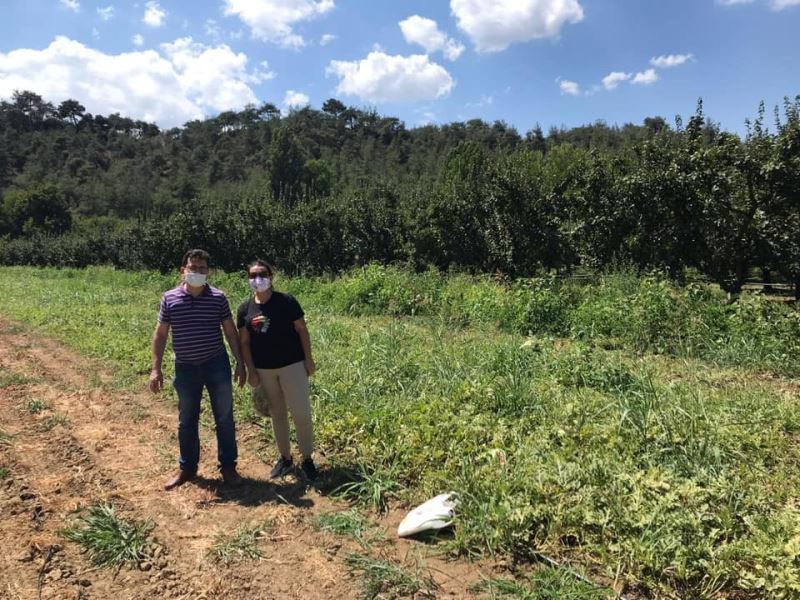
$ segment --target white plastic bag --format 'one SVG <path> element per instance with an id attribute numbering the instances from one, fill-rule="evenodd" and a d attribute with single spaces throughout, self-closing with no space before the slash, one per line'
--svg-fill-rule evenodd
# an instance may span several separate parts
<path id="1" fill-rule="evenodd" d="M 428 530 L 437 530 L 451 525 L 455 514 L 455 509 L 457 501 L 453 492 L 438 495 L 410 511 L 399 525 L 398 530 L 398 536 L 403 537 L 413 535 Z"/>

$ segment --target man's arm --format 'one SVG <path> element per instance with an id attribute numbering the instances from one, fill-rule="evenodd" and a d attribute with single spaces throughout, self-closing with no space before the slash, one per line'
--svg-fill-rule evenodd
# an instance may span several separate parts
<path id="1" fill-rule="evenodd" d="M 152 340 L 152 365 L 149 383 L 149 388 L 153 393 L 157 393 L 163 389 L 163 381 L 162 362 L 170 328 L 170 324 L 165 322 L 159 322 L 155 329 Z"/>
<path id="2" fill-rule="evenodd" d="M 310 335 L 304 320 L 302 317 L 293 322 L 294 328 L 298 334 L 305 357 L 304 363 L 308 376 L 313 375 L 316 370 L 316 366 L 312 357 Z"/>
<path id="3" fill-rule="evenodd" d="M 245 363 L 242 358 L 240 340 L 235 326 L 232 319 L 229 318 L 222 321 L 222 328 L 228 343 L 235 358 L 236 364 L 234 376 L 236 381 L 240 387 L 244 386 L 246 379 Z"/>

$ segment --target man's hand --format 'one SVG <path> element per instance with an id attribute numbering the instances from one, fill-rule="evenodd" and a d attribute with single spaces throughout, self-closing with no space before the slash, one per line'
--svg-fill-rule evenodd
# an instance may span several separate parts
<path id="1" fill-rule="evenodd" d="M 239 387 L 243 387 L 247 381 L 246 367 L 241 363 L 237 363 L 235 368 L 234 377 L 235 380 L 239 386 Z"/>
<path id="2" fill-rule="evenodd" d="M 149 389 L 154 393 L 160 392 L 163 388 L 163 374 L 161 370 L 155 368 L 151 370 L 149 382 Z"/>
<path id="3" fill-rule="evenodd" d="M 306 358 L 304 361 L 304 365 L 308 376 L 312 376 L 316 370 L 316 366 L 314 360 L 310 358 Z"/>
<path id="4" fill-rule="evenodd" d="M 254 369 L 248 373 L 248 380 L 249 384 L 252 388 L 256 388 L 261 385 L 261 381 L 257 371 Z"/>

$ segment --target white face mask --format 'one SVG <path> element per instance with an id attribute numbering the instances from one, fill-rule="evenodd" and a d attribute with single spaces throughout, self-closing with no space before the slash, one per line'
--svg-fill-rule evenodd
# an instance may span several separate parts
<path id="1" fill-rule="evenodd" d="M 205 285 L 207 280 L 207 276 L 205 274 L 192 272 L 185 272 L 185 280 L 187 284 L 192 287 L 201 287 Z"/>
<path id="2" fill-rule="evenodd" d="M 272 283 L 269 277 L 264 278 L 260 277 L 256 277 L 249 280 L 249 284 L 251 288 L 255 291 L 261 293 L 265 292 L 271 288 Z"/>

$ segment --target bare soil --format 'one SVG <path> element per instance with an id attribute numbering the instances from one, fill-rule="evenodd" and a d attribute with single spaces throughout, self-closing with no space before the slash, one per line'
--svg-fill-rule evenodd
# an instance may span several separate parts
<path id="1" fill-rule="evenodd" d="M 316 514 L 349 509 L 347 505 L 291 476 L 277 482 L 267 480 L 269 466 L 276 456 L 255 423 L 238 424 L 239 470 L 246 481 L 236 488 L 222 485 L 215 470 L 216 446 L 212 428 L 201 427 L 202 454 L 199 480 L 167 493 L 162 483 L 177 466 L 176 410 L 167 396 L 155 396 L 144 390 L 134 393 L 115 390 L 113 372 L 106 366 L 79 356 L 57 343 L 0 318 L 0 409 L 0 466 L 8 471 L 0 483 L 0 598 L 21 599 L 155 598 L 318 599 L 364 598 L 360 576 L 349 571 L 344 558 L 350 553 L 365 551 L 351 538 L 317 532 L 310 523 Z M 153 522 L 156 547 L 152 557 L 142 564 L 115 569 L 93 567 L 77 545 L 64 539 L 59 531 L 75 521 L 77 510 L 102 502 L 111 503 L 125 519 Z M 370 546 L 368 554 L 421 570 L 438 584 L 436 598 L 473 598 L 470 587 L 501 566 L 446 559 L 435 545 L 395 537 L 396 527 L 408 507 L 395 507 L 377 521 L 387 538 Z M 263 557 L 224 565 L 209 552 L 216 542 L 242 525 L 271 522 L 272 526 L 259 544 Z M 322 481 L 331 475 L 321 460 Z"/>

